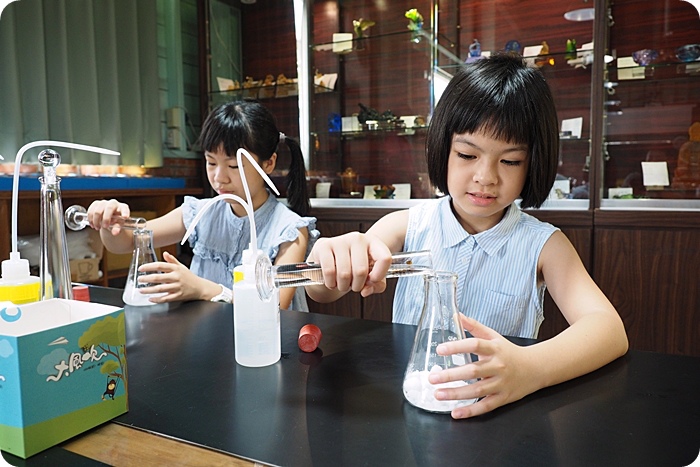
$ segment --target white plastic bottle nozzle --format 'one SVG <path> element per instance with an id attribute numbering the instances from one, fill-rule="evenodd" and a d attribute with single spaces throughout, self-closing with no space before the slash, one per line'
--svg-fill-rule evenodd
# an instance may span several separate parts
<path id="1" fill-rule="evenodd" d="M 38 301 L 40 298 L 40 277 L 30 275 L 30 268 L 29 261 L 25 259 L 21 259 L 19 252 L 11 252 L 10 259 L 2 261 L 1 269 L 2 271 L 2 277 L 0 280 L 0 301 L 10 301 L 16 305 Z"/>

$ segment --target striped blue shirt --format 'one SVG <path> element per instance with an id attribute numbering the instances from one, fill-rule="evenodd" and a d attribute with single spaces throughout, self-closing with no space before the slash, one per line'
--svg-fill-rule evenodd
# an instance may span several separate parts
<path id="1" fill-rule="evenodd" d="M 501 221 L 491 229 L 472 235 L 465 231 L 451 210 L 451 198 L 447 196 L 437 200 L 432 200 L 410 208 L 404 251 L 431 250 L 434 269 L 454 272 L 458 275 L 457 290 L 457 306 L 462 313 L 497 331 L 502 335 L 530 338 L 536 338 L 543 319 L 543 306 L 545 283 L 538 284 L 537 264 L 540 253 L 544 245 L 557 228 L 541 221 L 523 212 L 514 204 L 509 207 Z M 417 324 L 423 305 L 423 279 L 419 276 L 398 279 L 393 308 L 393 323 Z"/>

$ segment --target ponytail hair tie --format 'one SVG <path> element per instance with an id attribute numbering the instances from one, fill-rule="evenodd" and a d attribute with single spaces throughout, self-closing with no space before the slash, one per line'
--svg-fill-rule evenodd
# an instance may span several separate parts
<path id="1" fill-rule="evenodd" d="M 284 133 L 280 132 L 279 135 L 279 140 L 280 142 L 284 142 L 286 138 L 286 135 Z"/>

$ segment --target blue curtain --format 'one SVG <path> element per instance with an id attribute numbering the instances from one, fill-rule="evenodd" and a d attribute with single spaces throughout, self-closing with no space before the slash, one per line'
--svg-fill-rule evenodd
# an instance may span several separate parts
<path id="1" fill-rule="evenodd" d="M 157 45 L 157 0 L 21 0 L 8 5 L 0 16 L 0 152 L 6 160 L 13 159 L 20 146 L 35 140 L 53 139 L 103 147 L 121 152 L 119 165 L 161 166 L 162 162 Z M 60 148 L 63 162 L 75 164 L 101 164 L 101 155 Z"/>

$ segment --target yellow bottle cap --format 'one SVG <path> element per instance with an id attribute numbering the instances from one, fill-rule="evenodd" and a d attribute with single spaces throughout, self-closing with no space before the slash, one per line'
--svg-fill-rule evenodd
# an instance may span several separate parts
<path id="1" fill-rule="evenodd" d="M 0 284 L 0 301 L 10 301 L 16 305 L 39 301 L 40 297 L 40 281 L 25 284 L 5 285 Z"/>

